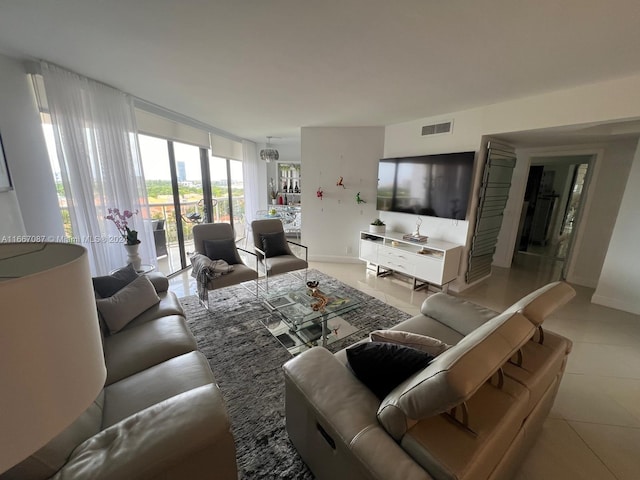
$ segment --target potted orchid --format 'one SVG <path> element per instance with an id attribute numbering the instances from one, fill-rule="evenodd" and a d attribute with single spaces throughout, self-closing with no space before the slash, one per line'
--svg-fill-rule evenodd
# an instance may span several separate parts
<path id="1" fill-rule="evenodd" d="M 108 208 L 109 215 L 104 218 L 112 221 L 125 241 L 125 245 L 137 245 L 141 243 L 138 237 L 138 232 L 129 228 L 128 224 L 128 220 L 138 213 L 138 209 L 134 211 L 126 210 L 122 212 L 117 208 Z"/>
<path id="2" fill-rule="evenodd" d="M 138 238 L 138 231 L 129 228 L 128 220 L 138 213 L 138 210 L 133 211 L 127 210 L 121 211 L 117 208 L 109 208 L 108 211 L 109 215 L 105 216 L 105 219 L 112 221 L 115 225 L 125 242 L 124 246 L 127 252 L 128 258 L 127 263 L 131 263 L 136 271 L 141 270 L 141 258 L 138 254 L 138 247 L 141 242 Z"/>

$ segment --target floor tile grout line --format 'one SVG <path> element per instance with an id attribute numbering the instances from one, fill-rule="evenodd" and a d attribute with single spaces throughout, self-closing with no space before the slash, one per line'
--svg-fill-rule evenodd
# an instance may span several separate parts
<path id="1" fill-rule="evenodd" d="M 602 464 L 606 470 L 610 472 L 613 477 L 617 480 L 621 480 L 611 469 L 607 464 L 596 452 L 571 424 L 571 421 L 565 420 L 567 424 L 583 443 Z M 587 423 L 586 421 L 581 423 Z"/>

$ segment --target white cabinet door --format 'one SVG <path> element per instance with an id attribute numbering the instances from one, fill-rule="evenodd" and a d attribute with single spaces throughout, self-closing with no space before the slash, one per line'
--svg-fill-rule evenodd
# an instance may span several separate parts
<path id="1" fill-rule="evenodd" d="M 442 258 L 438 258 L 417 254 L 415 260 L 415 276 L 420 279 L 438 285 L 442 285 L 442 275 L 444 262 Z"/>
<path id="2" fill-rule="evenodd" d="M 377 264 L 378 262 L 378 249 L 379 245 L 371 241 L 365 240 L 360 240 L 360 247 L 359 258 L 362 260 Z"/>

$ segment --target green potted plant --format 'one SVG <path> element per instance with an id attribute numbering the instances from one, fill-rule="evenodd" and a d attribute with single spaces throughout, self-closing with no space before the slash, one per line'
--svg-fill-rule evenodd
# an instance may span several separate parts
<path id="1" fill-rule="evenodd" d="M 385 231 L 386 227 L 384 222 L 379 219 L 375 219 L 369 226 L 369 229 L 370 233 L 385 233 Z"/>

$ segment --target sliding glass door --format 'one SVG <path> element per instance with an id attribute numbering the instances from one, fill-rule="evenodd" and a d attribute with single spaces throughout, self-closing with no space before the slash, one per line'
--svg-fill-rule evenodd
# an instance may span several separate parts
<path id="1" fill-rule="evenodd" d="M 244 238 L 245 227 L 243 178 L 241 161 L 212 157 L 207 149 L 187 144 L 140 134 L 139 141 L 153 226 L 155 244 L 158 257 L 158 269 L 167 275 L 177 272 L 189 266 L 189 257 L 194 252 L 193 239 L 193 226 L 205 222 L 231 222 L 236 232 L 236 239 Z"/>
<path id="2" fill-rule="evenodd" d="M 177 221 L 176 210 L 174 198 L 174 185 L 172 179 L 172 169 L 167 140 L 139 134 L 139 143 L 144 172 L 147 191 L 147 200 L 150 210 L 158 264 L 158 269 L 167 275 L 179 271 L 182 267 L 180 249 L 178 238 L 179 227 Z"/>
<path id="3" fill-rule="evenodd" d="M 209 162 L 209 172 L 211 183 L 211 194 L 213 206 L 213 215 L 211 221 L 216 222 L 220 222 L 231 223 L 234 228 L 237 241 L 245 238 L 246 227 L 244 186 L 242 168 L 242 161 L 227 159 L 219 157 L 210 157 Z"/>

